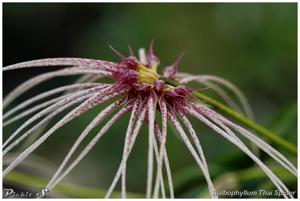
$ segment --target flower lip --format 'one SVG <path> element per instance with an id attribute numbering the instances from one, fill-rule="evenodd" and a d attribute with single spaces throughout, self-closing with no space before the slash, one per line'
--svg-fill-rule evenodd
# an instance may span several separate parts
<path id="1" fill-rule="evenodd" d="M 128 83 L 136 86 L 140 84 L 141 85 L 146 85 L 151 87 L 152 89 L 154 86 L 156 81 L 160 79 L 161 76 L 157 73 L 157 66 L 148 66 L 141 63 L 137 58 L 133 56 L 129 56 L 121 60 L 120 64 L 119 65 L 119 70 L 113 73 L 113 78 L 120 82 L 128 82 Z M 139 88 L 145 89 L 145 86 L 140 86 Z"/>
<path id="2" fill-rule="evenodd" d="M 156 66 L 152 66 L 149 68 L 145 66 L 140 64 L 138 67 L 137 71 L 138 77 L 138 81 L 139 83 L 148 84 L 152 86 L 154 86 L 154 82 L 160 78 L 160 76 L 156 71 L 157 67 Z"/>

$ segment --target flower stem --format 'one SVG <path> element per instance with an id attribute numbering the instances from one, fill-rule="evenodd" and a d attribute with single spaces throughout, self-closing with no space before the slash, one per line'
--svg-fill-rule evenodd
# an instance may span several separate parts
<path id="1" fill-rule="evenodd" d="M 277 134 L 256 123 L 245 117 L 244 116 L 221 103 L 203 94 L 195 91 L 194 90 L 192 94 L 200 100 L 229 116 L 233 119 L 256 132 L 258 134 L 282 148 L 294 155 L 297 155 L 297 147 L 289 142 L 288 142 L 283 139 Z M 166 83 L 171 85 L 174 86 L 179 86 L 180 84 L 173 80 L 165 79 L 167 78 L 162 78 Z"/>

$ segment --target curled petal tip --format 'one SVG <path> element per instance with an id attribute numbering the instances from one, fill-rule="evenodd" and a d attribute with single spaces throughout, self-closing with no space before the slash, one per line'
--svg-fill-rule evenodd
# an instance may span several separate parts
<path id="1" fill-rule="evenodd" d="M 128 47 L 130 55 L 130 56 L 134 56 L 134 53 L 132 48 L 130 44 Z"/>
<path id="2" fill-rule="evenodd" d="M 154 47 L 153 49 L 154 44 L 154 40 L 152 38 L 152 41 L 151 41 L 147 55 L 147 64 L 150 66 L 158 66 L 160 64 L 160 60 L 154 55 Z"/>
<path id="3" fill-rule="evenodd" d="M 150 43 L 149 50 L 148 51 L 149 53 L 147 54 L 152 54 L 153 56 L 154 52 L 154 47 L 153 49 L 154 45 L 154 39 L 152 39 Z"/>
<path id="4" fill-rule="evenodd" d="M 112 47 L 112 45 L 108 44 L 109 48 L 121 59 L 119 60 L 124 60 L 126 57 L 119 52 L 117 50 Z"/>
<path id="5" fill-rule="evenodd" d="M 164 67 L 163 70 L 163 76 L 167 78 L 173 78 L 177 71 L 177 70 L 176 66 L 172 65 L 170 66 Z"/>
<path id="6" fill-rule="evenodd" d="M 177 66 L 178 68 L 179 63 L 181 60 L 184 54 L 184 53 L 183 51 L 172 65 L 164 68 L 163 71 L 163 76 L 169 78 L 173 78 L 177 71 Z"/>
<path id="7" fill-rule="evenodd" d="M 184 55 L 184 52 L 182 52 L 178 57 L 173 65 L 177 67 L 179 64 L 181 60 Z"/>

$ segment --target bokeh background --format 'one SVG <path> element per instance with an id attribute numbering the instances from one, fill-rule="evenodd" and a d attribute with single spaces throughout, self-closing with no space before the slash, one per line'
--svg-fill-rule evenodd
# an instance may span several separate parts
<path id="1" fill-rule="evenodd" d="M 148 47 L 151 40 L 155 38 L 155 52 L 160 58 L 162 66 L 171 64 L 181 52 L 186 52 L 178 70 L 198 74 L 212 74 L 223 77 L 233 82 L 245 93 L 253 108 L 256 121 L 276 132 L 295 145 L 297 141 L 297 91 L 297 3 L 244 3 L 236 4 L 228 3 L 152 4 L 146 3 L 82 4 L 68 4 L 46 3 L 41 4 L 3 3 L 3 66 L 15 63 L 34 59 L 56 57 L 84 57 L 115 61 L 119 60 L 108 48 L 109 43 L 122 53 L 128 54 L 127 46 L 130 45 L 136 50 L 141 47 Z M 246 157 L 239 150 L 204 126 L 193 121 L 204 149 L 213 178 L 224 188 L 253 190 L 262 188 L 275 189 L 261 171 L 256 169 L 252 161 Z M 108 188 L 120 162 L 124 137 L 129 115 L 120 120 L 63 182 L 99 190 Z M 49 179 L 80 132 L 101 108 L 97 108 L 88 114 L 63 127 L 44 143 L 18 170 L 27 174 Z M 198 168 L 189 153 L 171 129 L 167 144 L 174 178 L 176 197 L 201 197 L 206 195 L 205 183 Z M 128 191 L 143 194 L 146 184 L 147 130 L 145 126 L 129 159 L 128 172 Z M 52 70 L 28 69 L 5 72 L 3 76 L 3 92 L 4 96 L 19 84 L 35 75 Z M 50 80 L 34 88 L 14 102 L 11 107 L 44 90 L 72 82 L 78 77 Z M 21 189 L 35 189 L 26 184 L 31 183 L 30 179 L 23 184 L 6 181 L 5 185 Z M 291 189 L 296 189 L 296 179 L 283 171 L 282 175 Z M 4 129 L 4 139 L 22 123 L 18 122 Z M 73 197 L 78 195 L 72 195 L 61 192 L 59 196 Z M 295 162 L 296 158 L 286 153 L 287 157 Z M 261 154 L 261 158 L 268 163 L 268 158 Z M 92 197 L 96 195 L 86 193 L 84 197 Z M 210 90 L 203 90 L 205 94 Z M 23 144 L 16 151 L 22 149 Z M 246 179 L 240 175 L 247 175 Z M 92 135 L 87 140 L 91 139 Z"/>

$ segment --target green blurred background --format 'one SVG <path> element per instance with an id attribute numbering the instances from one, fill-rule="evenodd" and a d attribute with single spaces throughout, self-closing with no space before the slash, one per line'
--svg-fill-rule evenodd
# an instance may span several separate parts
<path id="1" fill-rule="evenodd" d="M 129 43 L 136 51 L 139 47 L 148 47 L 151 40 L 155 38 L 155 51 L 161 61 L 161 66 L 170 65 L 182 51 L 186 52 L 178 70 L 196 74 L 213 74 L 232 81 L 244 92 L 253 108 L 256 121 L 276 132 L 295 145 L 297 141 L 297 33 L 297 3 L 246 3 L 234 4 L 230 3 L 166 4 L 133 3 L 97 4 L 59 4 L 53 3 L 37 4 L 3 3 L 3 66 L 15 63 L 34 59 L 56 57 L 84 57 L 118 61 L 108 47 L 111 43 L 118 51 L 128 54 Z M 107 189 L 118 167 L 121 157 L 123 142 L 129 115 L 119 121 L 64 181 L 67 182 L 97 189 Z M 204 149 L 210 169 L 216 180 L 225 177 L 224 181 L 230 181 L 239 178 L 231 175 L 227 178 L 224 173 L 242 171 L 253 167 L 253 163 L 236 148 L 202 125 L 193 121 Z M 173 132 L 170 129 L 167 146 L 178 197 L 193 197 L 205 194 L 205 183 L 191 156 Z M 48 172 L 42 176 L 48 179 L 57 167 L 78 135 L 92 118 L 101 109 L 100 107 L 63 127 L 33 154 L 46 160 Z M 128 172 L 128 190 L 132 192 L 143 193 L 146 185 L 147 131 L 145 126 L 129 159 Z M 50 70 L 31 69 L 5 72 L 3 78 L 3 90 L 4 96 L 19 84 L 33 76 Z M 64 84 L 71 83 L 76 77 L 49 81 L 36 87 L 13 103 L 11 107 L 39 92 Z M 234 189 L 256 189 L 264 185 L 273 188 L 265 177 L 230 184 Z M 18 122 L 4 129 L 4 139 L 22 123 Z M 296 189 L 296 179 L 291 179 L 288 184 L 291 189 Z M 268 159 L 261 154 L 263 161 Z M 291 156 L 290 160 L 297 160 Z M 54 125 L 52 121 L 48 126 Z M 46 164 L 42 163 L 40 169 Z M 34 160 L 33 156 L 28 158 Z"/>

